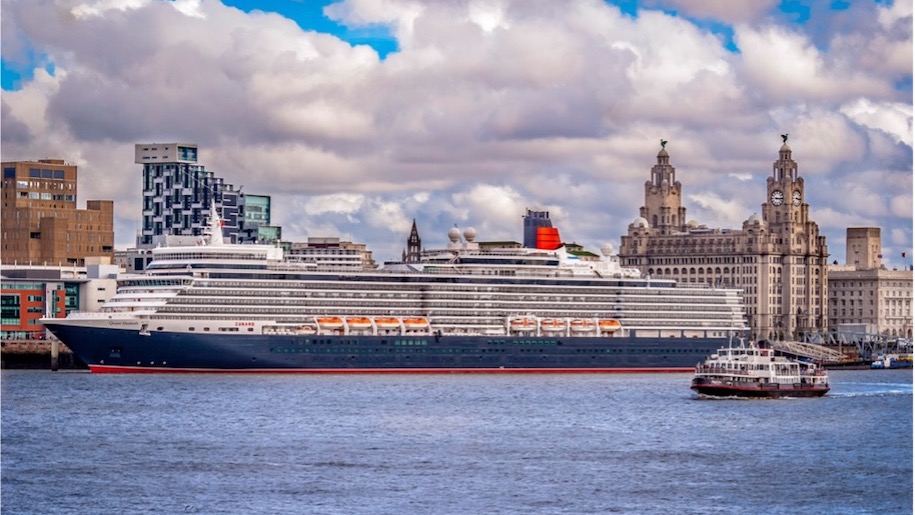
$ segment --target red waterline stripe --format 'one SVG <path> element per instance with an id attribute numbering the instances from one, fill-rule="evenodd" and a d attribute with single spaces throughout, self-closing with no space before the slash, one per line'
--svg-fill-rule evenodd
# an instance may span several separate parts
<path id="1" fill-rule="evenodd" d="M 91 373 L 239 373 L 250 374 L 254 373 L 269 374 L 501 374 L 540 373 L 671 373 L 694 372 L 694 367 L 676 368 L 408 368 L 398 368 L 394 369 L 382 368 L 349 369 L 345 368 L 335 369 L 276 369 L 260 368 L 238 369 L 188 368 L 124 366 L 105 365 L 88 365 Z"/>

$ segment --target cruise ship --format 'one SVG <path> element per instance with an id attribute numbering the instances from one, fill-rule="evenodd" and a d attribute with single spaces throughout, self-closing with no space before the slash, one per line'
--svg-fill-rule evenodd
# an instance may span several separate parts
<path id="1" fill-rule="evenodd" d="M 642 277 L 637 270 L 623 268 L 608 245 L 597 259 L 583 259 L 560 245 L 556 249 L 526 248 L 481 249 L 472 230 L 451 229 L 446 249 L 424 252 L 417 262 L 390 263 L 373 270 L 341 270 L 285 259 L 282 248 L 266 245 L 232 244 L 222 241 L 218 212 L 213 208 L 208 234 L 195 246 L 161 247 L 152 250 L 153 260 L 142 274 L 121 274 L 117 292 L 98 312 L 75 312 L 62 319 L 46 318 L 41 322 L 96 373 L 235 372 L 303 373 L 512 372 L 686 372 L 747 328 L 739 290 L 678 283 L 671 280 Z"/>

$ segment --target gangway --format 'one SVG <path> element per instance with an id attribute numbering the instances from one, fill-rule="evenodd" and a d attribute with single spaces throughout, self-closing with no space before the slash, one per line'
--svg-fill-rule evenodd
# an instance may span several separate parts
<path id="1" fill-rule="evenodd" d="M 812 332 L 804 335 L 804 343 L 808 345 L 815 344 L 831 347 L 838 347 L 840 351 L 844 347 L 854 347 L 859 357 L 864 360 L 871 360 L 882 354 L 901 353 L 912 353 L 912 343 L 910 339 L 882 334 L 874 334 L 842 331 L 833 333 L 821 332 Z"/>
<path id="2" fill-rule="evenodd" d="M 799 357 L 823 362 L 825 364 L 833 364 L 848 361 L 848 357 L 842 352 L 817 344 L 789 341 L 772 342 L 772 347 L 777 351 Z"/>

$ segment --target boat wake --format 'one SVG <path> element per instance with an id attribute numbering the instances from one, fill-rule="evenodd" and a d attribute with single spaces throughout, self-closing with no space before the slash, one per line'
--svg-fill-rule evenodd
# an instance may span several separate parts
<path id="1" fill-rule="evenodd" d="M 869 386 L 873 387 L 872 389 L 853 391 L 838 391 L 834 390 L 827 396 L 832 397 L 874 397 L 897 396 L 913 396 L 913 386 L 908 384 L 886 384 L 877 383 L 868 385 L 858 384 L 855 386 Z"/>

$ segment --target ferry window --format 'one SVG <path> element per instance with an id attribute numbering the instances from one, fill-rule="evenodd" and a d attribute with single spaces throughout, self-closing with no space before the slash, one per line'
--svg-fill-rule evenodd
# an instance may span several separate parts
<path id="1" fill-rule="evenodd" d="M 206 327 L 202 330 L 207 331 L 211 330 L 209 329 L 211 328 Z"/>
<path id="2" fill-rule="evenodd" d="M 195 331 L 195 327 L 189 327 L 189 331 Z"/>

